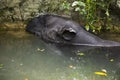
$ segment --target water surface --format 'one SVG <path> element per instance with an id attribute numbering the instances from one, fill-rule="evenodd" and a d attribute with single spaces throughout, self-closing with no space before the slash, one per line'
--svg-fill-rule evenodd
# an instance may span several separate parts
<path id="1" fill-rule="evenodd" d="M 20 32 L 16 31 L 17 32 L 10 31 L 6 32 L 0 32 L 0 80 L 120 80 L 120 47 L 102 48 L 95 47 L 77 46 L 72 46 L 58 45 L 46 43 L 42 41 L 37 37 L 31 34 L 29 34 L 23 31 Z M 100 74 L 102 73 L 103 75 Z"/>

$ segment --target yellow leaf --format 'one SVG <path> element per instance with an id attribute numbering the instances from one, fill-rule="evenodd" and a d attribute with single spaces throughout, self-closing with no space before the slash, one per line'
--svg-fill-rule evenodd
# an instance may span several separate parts
<path id="1" fill-rule="evenodd" d="M 96 75 L 105 76 L 107 76 L 107 73 L 103 72 L 95 72 Z"/>
<path id="2" fill-rule="evenodd" d="M 86 55 L 85 54 L 80 52 L 81 53 L 77 53 L 77 55 L 82 56 Z"/>

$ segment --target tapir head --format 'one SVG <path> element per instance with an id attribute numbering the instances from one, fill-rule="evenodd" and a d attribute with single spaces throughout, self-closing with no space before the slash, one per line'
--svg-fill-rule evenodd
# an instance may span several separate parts
<path id="1" fill-rule="evenodd" d="M 114 46 L 120 46 L 120 43 L 112 41 L 104 40 L 88 32 L 82 27 L 78 24 L 71 20 L 67 18 L 55 15 L 50 15 L 46 14 L 48 15 L 40 15 L 40 16 L 33 19 L 29 22 L 26 28 L 27 31 L 39 36 L 39 37 L 45 41 L 50 42 L 64 44 L 78 45 L 93 46 L 109 47 Z"/>

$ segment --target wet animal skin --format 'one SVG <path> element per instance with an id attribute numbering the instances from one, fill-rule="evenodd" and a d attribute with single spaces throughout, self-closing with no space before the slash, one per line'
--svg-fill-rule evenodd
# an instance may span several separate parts
<path id="1" fill-rule="evenodd" d="M 26 31 L 27 31 L 38 36 L 39 37 L 43 40 L 47 42 L 55 43 L 60 44 L 58 43 L 63 44 L 75 45 L 88 46 L 98 46 L 107 47 L 116 46 L 120 46 L 120 43 L 118 42 L 106 40 L 104 40 L 100 38 L 95 35 L 92 34 L 81 27 L 81 25 L 75 22 L 68 18 L 56 15 L 48 14 L 44 14 L 46 15 L 41 15 L 32 19 L 27 25 L 26 27 Z"/>

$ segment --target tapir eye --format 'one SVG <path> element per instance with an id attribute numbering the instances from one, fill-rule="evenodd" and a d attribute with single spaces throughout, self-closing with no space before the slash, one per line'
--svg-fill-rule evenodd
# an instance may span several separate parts
<path id="1" fill-rule="evenodd" d="M 76 35 L 76 31 L 74 29 L 70 28 L 66 29 L 64 29 L 61 35 L 65 40 L 69 40 L 73 39 Z"/>

